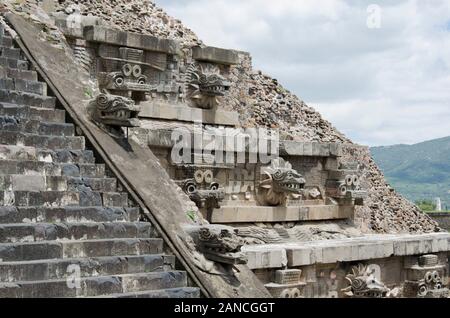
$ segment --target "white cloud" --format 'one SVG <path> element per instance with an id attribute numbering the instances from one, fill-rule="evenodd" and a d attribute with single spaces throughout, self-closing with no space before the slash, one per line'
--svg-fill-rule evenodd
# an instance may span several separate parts
<path id="1" fill-rule="evenodd" d="M 157 0 L 156 3 L 181 20 L 209 45 L 245 50 L 252 53 L 255 67 L 275 77 L 289 89 L 317 109 L 339 129 L 358 142 L 371 145 L 402 143 L 411 143 L 450 135 L 450 88 L 450 1 L 444 0 L 422 1 L 416 0 L 380 1 L 350 0 L 345 1 L 331 0 L 276 0 Z M 382 8 L 381 29 L 368 29 L 366 22 L 368 16 L 367 8 L 373 2 Z"/>

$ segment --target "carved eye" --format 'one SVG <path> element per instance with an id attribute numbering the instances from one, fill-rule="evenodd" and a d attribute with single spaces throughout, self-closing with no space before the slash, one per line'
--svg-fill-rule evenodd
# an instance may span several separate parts
<path id="1" fill-rule="evenodd" d="M 140 84 L 146 84 L 146 78 L 144 76 L 140 76 L 142 77 L 138 78 L 137 82 Z"/>
<path id="2" fill-rule="evenodd" d="M 97 98 L 97 102 L 98 108 L 102 109 L 106 109 L 108 106 L 108 97 L 104 94 L 100 94 Z"/>
<path id="3" fill-rule="evenodd" d="M 210 190 L 217 191 L 219 188 L 219 184 L 217 183 L 212 183 L 210 187 Z"/>
<path id="4" fill-rule="evenodd" d="M 207 78 L 206 75 L 202 74 L 201 76 L 200 74 L 200 82 L 202 83 L 206 83 L 207 82 Z"/>
<path id="5" fill-rule="evenodd" d="M 208 170 L 204 172 L 204 181 L 208 184 L 212 183 L 214 178 L 213 176 L 213 172 L 210 170 Z"/>
<path id="6" fill-rule="evenodd" d="M 283 179 L 284 174 L 281 170 L 277 170 L 273 175 L 273 177 L 275 180 L 279 180 Z"/>
<path id="7" fill-rule="evenodd" d="M 122 71 L 124 75 L 128 77 L 129 76 L 133 73 L 133 68 L 130 64 L 126 64 L 122 67 Z"/>
<path id="8" fill-rule="evenodd" d="M 430 283 L 433 281 L 433 274 L 431 272 L 427 272 L 425 275 L 425 282 L 429 284 Z"/>
<path id="9" fill-rule="evenodd" d="M 134 67 L 133 65 L 132 73 L 135 78 L 139 78 L 142 74 L 142 70 L 141 66 L 137 65 L 135 65 Z"/>
<path id="10" fill-rule="evenodd" d="M 428 292 L 428 290 L 426 286 L 427 285 L 422 285 L 419 287 L 418 296 L 426 296 Z"/>
<path id="11" fill-rule="evenodd" d="M 211 75 L 210 77 L 210 81 L 217 81 L 218 79 L 219 78 L 215 75 Z"/>
<path id="12" fill-rule="evenodd" d="M 116 77 L 114 81 L 115 85 L 119 87 L 122 86 L 123 86 L 124 82 L 124 78 L 121 76 L 117 76 L 119 77 Z"/>
<path id="13" fill-rule="evenodd" d="M 192 183 L 188 183 L 185 188 L 186 193 L 191 194 L 196 192 L 197 190 L 197 189 L 196 185 Z"/>
<path id="14" fill-rule="evenodd" d="M 440 282 L 440 280 L 439 273 L 436 271 L 435 270 L 432 274 L 433 279 L 432 277 L 432 279 L 434 283 L 436 283 Z"/>

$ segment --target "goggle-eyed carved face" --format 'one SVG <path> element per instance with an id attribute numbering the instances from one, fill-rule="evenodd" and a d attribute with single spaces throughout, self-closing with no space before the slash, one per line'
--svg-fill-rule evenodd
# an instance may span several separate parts
<path id="1" fill-rule="evenodd" d="M 424 276 L 423 282 L 419 285 L 418 294 L 419 297 L 423 297 L 427 296 L 430 292 L 442 290 L 443 288 L 442 280 L 438 271 L 426 272 Z"/>
<path id="2" fill-rule="evenodd" d="M 143 91 L 149 91 L 151 88 L 148 82 L 147 76 L 143 75 L 142 67 L 140 65 L 124 64 L 121 71 L 108 73 L 106 74 L 102 73 L 103 77 L 102 85 L 105 89 L 118 90 Z"/>

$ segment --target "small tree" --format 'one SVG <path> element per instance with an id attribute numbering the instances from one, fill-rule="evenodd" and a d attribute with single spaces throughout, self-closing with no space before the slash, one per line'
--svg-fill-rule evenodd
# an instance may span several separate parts
<path id="1" fill-rule="evenodd" d="M 429 212 L 436 211 L 436 204 L 435 204 L 430 200 L 419 200 L 421 201 L 416 201 L 415 203 L 421 210 L 425 212 Z"/>

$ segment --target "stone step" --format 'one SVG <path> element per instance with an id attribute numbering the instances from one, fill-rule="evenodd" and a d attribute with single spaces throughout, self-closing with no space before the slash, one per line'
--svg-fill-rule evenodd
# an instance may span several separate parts
<path id="1" fill-rule="evenodd" d="M 30 281 L 45 280 L 64 279 L 73 274 L 70 269 L 78 266 L 81 277 L 96 276 L 106 276 L 122 274 L 157 272 L 168 270 L 173 270 L 175 267 L 175 257 L 159 254 L 153 255 L 125 256 L 116 256 L 92 258 L 84 258 L 62 259 L 45 260 L 14 262 L 0 262 L 0 282 Z"/>
<path id="2" fill-rule="evenodd" d="M 0 171 L 1 175 L 24 175 L 29 176 L 33 175 L 50 176 L 83 177 L 92 178 L 105 178 L 105 164 L 83 164 L 57 163 L 42 161 L 35 161 L 23 160 L 17 159 L 19 160 L 0 160 Z"/>
<path id="3" fill-rule="evenodd" d="M 95 163 L 94 153 L 90 150 L 57 150 L 39 149 L 32 147 L 9 145 L 0 145 L 0 160 L 14 160 L 37 161 L 51 163 L 85 164 L 91 164 Z"/>
<path id="4" fill-rule="evenodd" d="M 46 83 L 35 81 L 24 80 L 20 79 L 8 78 L 0 79 L 0 89 L 2 90 L 19 91 L 23 93 L 27 93 L 40 95 L 47 96 L 47 87 Z M 47 108 L 52 108 L 51 106 Z"/>
<path id="5" fill-rule="evenodd" d="M 117 193 L 95 192 L 88 189 L 87 190 L 71 191 L 41 191 L 37 192 L 29 191 L 0 191 L 0 205 L 7 206 L 13 206 L 22 207 L 31 206 L 59 207 L 72 206 L 79 206 L 83 207 L 94 206 L 121 207 L 128 207 L 128 197 L 127 193 Z"/>
<path id="6" fill-rule="evenodd" d="M 75 133 L 74 125 L 72 124 L 62 123 L 46 122 L 34 120 L 19 120 L 14 117 L 10 116 L 0 116 L 0 130 L 7 131 L 21 132 L 29 134 L 45 135 L 50 136 L 66 136 L 72 137 Z"/>
<path id="7" fill-rule="evenodd" d="M 0 35 L 0 45 L 4 47 L 13 47 L 13 40 L 10 36 L 4 35 Z"/>
<path id="8" fill-rule="evenodd" d="M 156 290 L 136 292 L 115 294 L 104 296 L 106 295 L 97 296 L 91 298 L 175 298 L 179 299 L 198 298 L 200 297 L 200 289 L 195 287 L 185 287 L 181 288 L 177 288 L 160 290 Z"/>
<path id="9" fill-rule="evenodd" d="M 22 70 L 29 70 L 29 64 L 27 61 L 23 60 L 14 59 L 10 58 L 0 57 L 0 66 L 8 67 L 10 68 Z"/>
<path id="10" fill-rule="evenodd" d="M 105 207 L 101 206 L 95 207 L 24 207 L 0 206 L 0 223 L 4 224 L 13 223 L 57 223 L 62 222 L 67 223 L 112 222 L 135 222 L 139 220 L 140 216 L 139 208 L 113 207 Z"/>
<path id="11" fill-rule="evenodd" d="M 44 223 L 32 223 L 26 224 L 22 223 L 14 224 L 0 224 L 0 243 L 34 242 L 57 240 L 89 240 L 102 239 L 125 238 L 150 238 L 154 236 L 154 230 L 150 222 L 134 222 L 130 223 L 120 222 L 112 223 L 60 223 L 56 224 Z"/>
<path id="12" fill-rule="evenodd" d="M 15 69 L 6 67 L 4 67 L 3 70 L 8 78 L 15 79 L 31 81 L 36 82 L 38 81 L 38 76 L 36 71 L 22 70 Z"/>
<path id="13" fill-rule="evenodd" d="M 159 254 L 163 253 L 163 240 L 155 238 L 138 239 L 136 238 L 128 238 L 124 239 L 112 239 L 96 240 L 74 241 L 46 241 L 30 243 L 0 243 L 0 258 L 4 262 L 10 262 L 69 258 L 94 257 L 132 255 Z"/>
<path id="14" fill-rule="evenodd" d="M 49 96 L 43 96 L 38 94 L 32 93 L 23 92 L 15 90 L 0 89 L 0 102 L 25 106 L 30 106 L 39 108 L 54 109 L 56 102 L 56 98 Z M 33 83 L 39 83 L 38 81 Z"/>
<path id="15" fill-rule="evenodd" d="M 0 45 L 0 57 L 8 58 L 13 59 L 20 60 L 24 60 L 21 50 L 17 48 L 13 48 L 6 46 L 7 47 Z"/>
<path id="16" fill-rule="evenodd" d="M 57 109 L 51 109 L 32 107 L 24 105 L 17 105 L 6 103 L 0 103 L 0 115 L 5 116 L 10 116 L 14 117 L 18 119 L 24 119 L 39 120 L 47 122 L 52 122 L 65 123 L 65 111 Z"/>
<path id="17" fill-rule="evenodd" d="M 129 274 L 83 278 L 79 280 L 78 288 L 75 286 L 76 280 L 69 281 L 65 279 L 55 280 L 9 283 L 0 284 L 0 298 L 34 298 L 89 297 L 101 295 L 113 295 L 123 293 L 129 293 L 138 292 L 146 290 L 155 290 L 179 288 L 187 285 L 187 276 L 185 272 L 175 271 L 170 272 L 158 272 Z"/>
<path id="18" fill-rule="evenodd" d="M 84 150 L 85 146 L 85 141 L 84 137 L 78 136 L 62 136 L 40 135 L 10 131 L 2 130 L 0 133 L 0 144 L 7 145 L 20 145 L 52 150 L 59 149 Z"/>
<path id="19" fill-rule="evenodd" d="M 117 192 L 117 180 L 114 178 L 94 178 L 78 177 L 56 176 L 24 175 L 0 175 L 0 191 L 74 191 L 85 190 L 87 187 L 93 191 L 104 192 Z"/>

